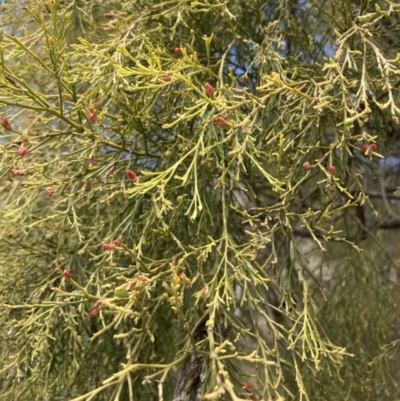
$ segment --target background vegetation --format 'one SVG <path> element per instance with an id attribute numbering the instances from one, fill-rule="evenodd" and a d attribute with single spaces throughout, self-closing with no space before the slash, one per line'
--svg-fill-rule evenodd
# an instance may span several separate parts
<path id="1" fill-rule="evenodd" d="M 397 400 L 399 396 L 399 246 L 400 212 L 398 202 L 400 79 L 400 4 L 390 1 L 293 0 L 103 1 L 89 0 L 3 1 L 1 7 L 0 100 L 0 400 L 128 401 L 137 400 Z"/>

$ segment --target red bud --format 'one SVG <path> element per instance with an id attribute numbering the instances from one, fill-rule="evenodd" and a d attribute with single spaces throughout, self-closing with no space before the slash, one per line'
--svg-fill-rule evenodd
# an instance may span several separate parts
<path id="1" fill-rule="evenodd" d="M 51 197 L 54 195 L 55 191 L 54 189 L 49 189 L 48 192 L 48 196 Z"/>
<path id="2" fill-rule="evenodd" d="M 252 383 L 248 382 L 245 384 L 245 389 L 249 390 L 253 388 L 253 387 Z"/>
<path id="3" fill-rule="evenodd" d="M 30 119 L 36 118 L 36 115 L 33 114 L 29 114 L 27 117 Z"/>
<path id="4" fill-rule="evenodd" d="M 369 147 L 365 144 L 361 145 L 359 150 L 360 150 L 361 153 L 365 154 L 367 152 L 368 148 Z"/>
<path id="5" fill-rule="evenodd" d="M 216 125 L 221 128 L 224 128 L 229 127 L 229 124 L 227 120 L 220 116 L 215 116 L 213 120 L 214 125 Z"/>
<path id="6" fill-rule="evenodd" d="M 111 244 L 106 243 L 102 245 L 104 250 L 111 251 L 115 249 L 115 244 L 111 243 Z"/>
<path id="7" fill-rule="evenodd" d="M 27 151 L 27 149 L 22 147 L 18 150 L 18 155 L 21 157 L 25 155 Z"/>
<path id="8" fill-rule="evenodd" d="M 303 168 L 307 170 L 311 169 L 311 167 L 312 167 L 310 162 L 309 161 L 305 161 L 303 164 Z"/>
<path id="9" fill-rule="evenodd" d="M 11 127 L 10 123 L 7 118 L 2 117 L 1 119 L 0 117 L 0 123 L 2 124 L 3 128 L 7 130 L 11 130 Z"/>
<path id="10" fill-rule="evenodd" d="M 70 279 L 71 277 L 71 273 L 68 271 L 64 271 L 64 272 L 63 274 L 65 279 Z"/>
<path id="11" fill-rule="evenodd" d="M 215 96 L 214 95 L 215 90 L 213 86 L 211 84 L 207 83 L 204 86 L 206 94 L 211 97 Z"/>
<path id="12" fill-rule="evenodd" d="M 377 149 L 377 144 L 373 143 L 371 145 L 370 143 L 369 149 L 370 147 L 371 151 L 376 151 Z"/>
<path id="13" fill-rule="evenodd" d="M 90 122 L 94 123 L 96 121 L 97 117 L 95 113 L 96 112 L 90 112 L 89 117 Z"/>
<path id="14" fill-rule="evenodd" d="M 105 13 L 104 16 L 106 18 L 113 18 L 113 14 L 111 13 Z"/>
<path id="15" fill-rule="evenodd" d="M 95 317 L 99 312 L 99 309 L 97 308 L 92 309 L 89 313 L 89 318 Z"/>
<path id="16" fill-rule="evenodd" d="M 141 276 L 138 277 L 138 280 L 141 282 L 146 282 L 147 280 L 147 278 L 146 277 L 141 275 Z"/>
<path id="17" fill-rule="evenodd" d="M 164 76 L 159 79 L 159 80 L 163 82 L 170 82 L 172 80 L 171 76 Z"/>
<path id="18" fill-rule="evenodd" d="M 94 158 L 93 157 L 89 159 L 90 164 L 95 166 L 96 165 L 98 164 L 98 161 Z"/>
<path id="19" fill-rule="evenodd" d="M 114 240 L 112 243 L 117 247 L 121 247 L 122 245 L 122 243 L 118 240 Z"/>
<path id="20" fill-rule="evenodd" d="M 128 179 L 135 182 L 138 181 L 138 178 L 136 174 L 131 170 L 127 170 L 126 172 Z"/>
<path id="21" fill-rule="evenodd" d="M 334 166 L 329 166 L 328 168 L 328 172 L 333 175 L 336 173 L 336 167 Z"/>
<path id="22" fill-rule="evenodd" d="M 175 54 L 180 56 L 181 54 L 182 56 L 182 49 L 180 47 L 176 47 L 174 50 L 174 52 Z"/>

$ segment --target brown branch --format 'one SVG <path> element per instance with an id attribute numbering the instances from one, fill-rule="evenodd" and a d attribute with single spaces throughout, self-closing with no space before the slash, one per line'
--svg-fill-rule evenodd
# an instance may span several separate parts
<path id="1" fill-rule="evenodd" d="M 377 225 L 376 228 L 383 229 L 393 229 L 400 228 L 400 220 L 387 220 Z"/>

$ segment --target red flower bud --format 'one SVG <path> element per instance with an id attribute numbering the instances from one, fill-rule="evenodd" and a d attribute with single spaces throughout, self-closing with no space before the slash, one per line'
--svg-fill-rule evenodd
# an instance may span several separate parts
<path id="1" fill-rule="evenodd" d="M 105 13 L 104 16 L 106 18 L 113 18 L 113 14 L 111 13 Z"/>
<path id="2" fill-rule="evenodd" d="M 93 157 L 89 159 L 90 164 L 95 166 L 96 165 L 98 164 L 98 161 L 94 158 Z"/>
<path id="3" fill-rule="evenodd" d="M 93 318 L 94 317 L 99 313 L 99 309 L 97 308 L 92 309 L 89 313 L 89 318 Z"/>
<path id="4" fill-rule="evenodd" d="M 371 151 L 376 151 L 377 149 L 377 144 L 373 143 L 371 145 L 370 143 L 369 149 L 370 147 Z"/>
<path id="5" fill-rule="evenodd" d="M 328 168 L 328 172 L 333 175 L 336 173 L 336 167 L 334 166 L 329 166 Z"/>
<path id="6" fill-rule="evenodd" d="M 36 118 L 36 115 L 33 114 L 29 114 L 27 117 L 30 119 Z"/>
<path id="7" fill-rule="evenodd" d="M 159 80 L 163 82 L 169 82 L 173 79 L 172 78 L 171 76 L 164 76 L 159 79 Z"/>
<path id="8" fill-rule="evenodd" d="M 206 94 L 211 97 L 215 96 L 214 95 L 215 90 L 213 86 L 211 84 L 207 83 L 204 86 Z"/>
<path id="9" fill-rule="evenodd" d="M 27 151 L 27 149 L 22 147 L 18 150 L 18 155 L 21 157 L 25 155 Z"/>
<path id="10" fill-rule="evenodd" d="M 96 301 L 93 306 L 95 308 L 93 309 L 97 309 L 101 306 L 101 302 L 100 301 Z"/>
<path id="11" fill-rule="evenodd" d="M 96 112 L 90 112 L 89 117 L 90 122 L 93 123 L 96 121 L 97 117 L 95 113 Z"/>
<path id="12" fill-rule="evenodd" d="M 54 195 L 55 191 L 54 189 L 49 189 L 48 192 L 48 196 L 51 197 Z"/>
<path id="13" fill-rule="evenodd" d="M 179 56 L 182 55 L 182 49 L 180 47 L 177 47 L 174 49 L 174 53 Z"/>
<path id="14" fill-rule="evenodd" d="M 138 178 L 136 174 L 131 170 L 127 170 L 126 172 L 128 179 L 135 182 L 138 181 Z"/>
<path id="15" fill-rule="evenodd" d="M 111 243 L 112 244 L 108 244 L 106 243 L 102 245 L 104 250 L 111 251 L 115 249 L 115 244 Z"/>
<path id="16" fill-rule="evenodd" d="M 147 280 L 147 278 L 146 277 L 141 275 L 141 276 L 138 277 L 138 280 L 141 282 L 146 282 Z"/>
<path id="17" fill-rule="evenodd" d="M 22 139 L 22 143 L 27 144 L 29 143 L 29 139 L 30 138 L 26 137 Z"/>
<path id="18" fill-rule="evenodd" d="M 303 168 L 307 170 L 311 169 L 312 167 L 310 162 L 309 161 L 305 161 L 303 164 Z"/>
<path id="19" fill-rule="evenodd" d="M 253 387 L 252 383 L 248 382 L 245 384 L 245 389 L 249 390 L 253 388 Z"/>
<path id="20" fill-rule="evenodd" d="M 359 150 L 360 150 L 361 153 L 365 154 L 367 152 L 368 148 L 369 147 L 365 144 L 361 145 Z"/>
<path id="21" fill-rule="evenodd" d="M 68 271 L 64 271 L 63 276 L 64 274 L 64 278 L 68 280 L 69 279 L 71 278 L 71 273 Z"/>
<path id="22" fill-rule="evenodd" d="M 118 240 L 114 240 L 112 243 L 117 247 L 121 247 L 122 245 L 122 243 Z"/>
<path id="23" fill-rule="evenodd" d="M 0 123 L 2 124 L 3 128 L 7 130 L 11 130 L 11 127 L 10 123 L 7 118 L 2 117 L 1 119 L 0 117 Z"/>
<path id="24" fill-rule="evenodd" d="M 229 127 L 229 124 L 227 120 L 220 116 L 215 116 L 213 120 L 214 125 L 216 125 L 221 128 L 224 128 Z"/>

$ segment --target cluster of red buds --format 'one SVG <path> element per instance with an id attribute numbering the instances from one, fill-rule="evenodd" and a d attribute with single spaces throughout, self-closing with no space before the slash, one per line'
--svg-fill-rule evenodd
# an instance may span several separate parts
<path id="1" fill-rule="evenodd" d="M 336 167 L 332 165 L 328 166 L 327 170 L 329 174 L 334 175 L 336 172 Z M 303 164 L 303 168 L 306 170 L 310 170 L 312 167 L 311 163 L 309 161 L 305 161 Z"/>
<path id="2" fill-rule="evenodd" d="M 376 143 L 372 143 L 368 145 L 366 144 L 361 145 L 359 150 L 360 150 L 361 153 L 366 154 L 368 150 L 374 151 L 373 152 L 377 150 L 377 145 Z"/>

